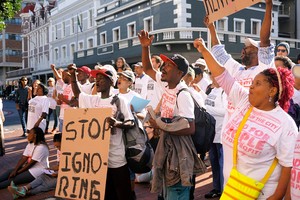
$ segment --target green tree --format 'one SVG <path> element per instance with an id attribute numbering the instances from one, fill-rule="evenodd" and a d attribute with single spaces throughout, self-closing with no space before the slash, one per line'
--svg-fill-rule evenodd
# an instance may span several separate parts
<path id="1" fill-rule="evenodd" d="M 9 19 L 14 17 L 17 12 L 20 11 L 21 7 L 21 1 L 23 0 L 0 0 L 0 31 L 2 31 L 5 27 L 5 20 Z"/>

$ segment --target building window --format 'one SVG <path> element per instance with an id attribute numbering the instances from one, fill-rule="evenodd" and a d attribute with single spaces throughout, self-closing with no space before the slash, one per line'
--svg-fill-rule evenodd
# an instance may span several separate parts
<path id="1" fill-rule="evenodd" d="M 119 41 L 120 39 L 120 27 L 116 27 L 118 28 L 114 28 L 113 31 L 113 42 Z"/>
<path id="2" fill-rule="evenodd" d="M 234 32 L 239 33 L 245 33 L 245 20 L 243 19 L 234 19 Z"/>
<path id="3" fill-rule="evenodd" d="M 73 59 L 75 51 L 75 44 L 71 44 L 70 47 L 70 55 L 71 59 Z"/>
<path id="4" fill-rule="evenodd" d="M 65 27 L 65 22 L 62 22 L 62 37 L 65 37 L 66 35 L 66 31 L 65 29 L 66 25 Z"/>
<path id="5" fill-rule="evenodd" d="M 101 34 L 100 32 L 100 45 L 103 45 L 107 43 L 106 34 L 106 32 L 102 32 Z"/>
<path id="6" fill-rule="evenodd" d="M 251 34 L 255 35 L 259 35 L 260 34 L 261 24 L 261 20 L 253 19 L 251 19 Z"/>
<path id="7" fill-rule="evenodd" d="M 89 16 L 88 27 L 92 27 L 93 25 L 93 10 L 89 10 Z"/>
<path id="8" fill-rule="evenodd" d="M 84 46 L 83 42 L 79 42 L 78 44 L 78 48 L 80 48 L 77 50 L 83 50 Z"/>
<path id="9" fill-rule="evenodd" d="M 128 38 L 135 37 L 136 35 L 136 25 L 134 21 L 133 23 L 131 23 L 127 24 L 127 32 Z"/>
<path id="10" fill-rule="evenodd" d="M 55 40 L 58 39 L 58 25 L 55 25 L 54 28 L 54 38 Z"/>
<path id="11" fill-rule="evenodd" d="M 93 39 L 91 38 L 89 39 L 88 40 L 88 46 L 89 50 L 91 48 L 93 48 L 94 44 L 93 43 Z"/>
<path id="12" fill-rule="evenodd" d="M 54 50 L 54 58 L 57 62 L 59 58 L 58 54 L 59 56 L 59 52 L 57 48 L 55 49 Z"/>
<path id="13" fill-rule="evenodd" d="M 65 59 L 66 59 L 66 46 L 63 46 L 62 49 L 62 58 Z"/>
<path id="14" fill-rule="evenodd" d="M 153 31 L 153 17 L 151 16 L 152 17 L 145 18 L 144 21 L 144 30 L 149 31 L 147 32 Z"/>
<path id="15" fill-rule="evenodd" d="M 222 18 L 224 19 L 217 20 L 216 23 L 216 29 L 219 31 L 228 31 L 228 18 Z"/>
<path id="16" fill-rule="evenodd" d="M 75 33 L 75 19 L 73 18 L 72 17 L 70 23 L 72 24 L 70 25 L 71 31 L 70 29 L 71 34 Z"/>

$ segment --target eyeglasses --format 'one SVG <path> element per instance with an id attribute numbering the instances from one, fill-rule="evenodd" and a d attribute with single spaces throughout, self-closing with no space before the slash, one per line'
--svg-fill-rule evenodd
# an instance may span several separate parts
<path id="1" fill-rule="evenodd" d="M 20 81 L 27 81 L 25 82 L 29 81 L 27 79 L 24 79 Z"/>
<path id="2" fill-rule="evenodd" d="M 277 52 L 280 52 L 285 53 L 287 51 L 283 49 L 277 49 Z"/>

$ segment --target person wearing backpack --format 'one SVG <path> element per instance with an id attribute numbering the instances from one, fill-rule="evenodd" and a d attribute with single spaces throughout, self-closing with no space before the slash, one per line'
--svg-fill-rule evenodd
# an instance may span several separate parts
<path id="1" fill-rule="evenodd" d="M 165 200 L 182 199 L 190 199 L 190 189 L 193 184 L 191 180 L 193 175 L 204 171 L 201 164 L 201 161 L 198 157 L 191 136 L 195 132 L 194 109 L 194 103 L 189 91 L 183 91 L 177 96 L 178 91 L 188 87 L 181 80 L 183 76 L 187 73 L 189 63 L 183 56 L 176 54 L 171 57 L 170 58 L 164 55 L 160 55 L 164 63 L 161 69 L 161 73 L 154 70 L 152 66 L 150 54 L 150 46 L 153 40 L 153 36 L 150 36 L 147 31 L 142 30 L 138 35 L 142 48 L 142 61 L 145 73 L 158 83 L 159 87 L 163 88 L 164 92 L 162 96 L 161 105 L 161 114 L 159 119 L 160 123 L 150 118 L 150 122 L 153 127 L 158 127 L 163 130 L 155 154 L 153 164 L 153 169 L 152 192 L 161 192 L 164 181 L 166 188 L 165 192 L 166 196 Z M 174 122 L 174 118 L 186 122 L 179 126 L 171 126 Z M 170 127 L 168 132 L 165 127 Z M 176 106 L 176 102 L 178 103 L 178 107 Z"/>
<path id="2" fill-rule="evenodd" d="M 107 118 L 111 128 L 111 133 L 109 149 L 107 177 L 105 195 L 104 199 L 107 200 L 113 199 L 118 200 L 132 200 L 130 181 L 130 177 L 125 154 L 125 148 L 123 138 L 123 129 L 132 127 L 134 124 L 132 115 L 128 104 L 124 98 L 120 97 L 115 98 L 111 91 L 117 80 L 117 74 L 111 65 L 99 70 L 92 70 L 91 75 L 96 78 L 96 83 L 97 92 L 102 94 L 100 95 L 89 95 L 81 92 L 78 86 L 75 73 L 76 68 L 74 64 L 67 67 L 71 75 L 71 83 L 73 92 L 79 103 L 79 108 L 103 108 L 112 107 L 113 113 L 113 117 Z M 119 103 L 112 103 L 113 100 Z M 123 115 L 122 120 L 120 113 Z"/>
<path id="3" fill-rule="evenodd" d="M 133 72 L 129 70 L 125 70 L 121 72 L 118 72 L 118 76 L 117 85 L 118 89 L 115 89 L 114 93 L 119 95 L 117 96 L 121 97 L 120 96 L 125 98 L 130 106 L 131 106 L 130 103 L 133 97 L 135 96 L 141 98 L 142 98 L 141 95 L 131 89 L 132 86 L 135 81 L 135 76 Z M 129 168 L 130 172 L 131 188 L 132 192 L 132 196 L 136 199 L 136 195 L 134 190 L 135 186 L 135 173 Z M 136 113 L 137 115 L 142 117 L 143 118 L 144 118 L 143 113 Z M 139 120 L 141 119 L 136 119 Z"/>
<path id="4" fill-rule="evenodd" d="M 213 143 L 209 151 L 209 156 L 212 169 L 213 181 L 213 189 L 203 197 L 208 198 L 213 198 L 220 197 L 223 189 L 223 150 L 221 142 L 221 134 L 224 117 L 226 112 L 227 102 L 227 96 L 224 91 L 219 85 L 214 78 L 211 76 L 212 83 L 210 87 L 211 89 L 205 101 L 206 111 L 211 114 L 215 118 L 216 122 L 215 129 L 215 135 Z"/>

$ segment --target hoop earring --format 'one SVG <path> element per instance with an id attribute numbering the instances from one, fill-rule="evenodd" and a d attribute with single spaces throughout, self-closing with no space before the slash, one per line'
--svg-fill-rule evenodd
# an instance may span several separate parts
<path id="1" fill-rule="evenodd" d="M 272 97 L 270 95 L 269 100 L 270 103 L 272 101 Z"/>

